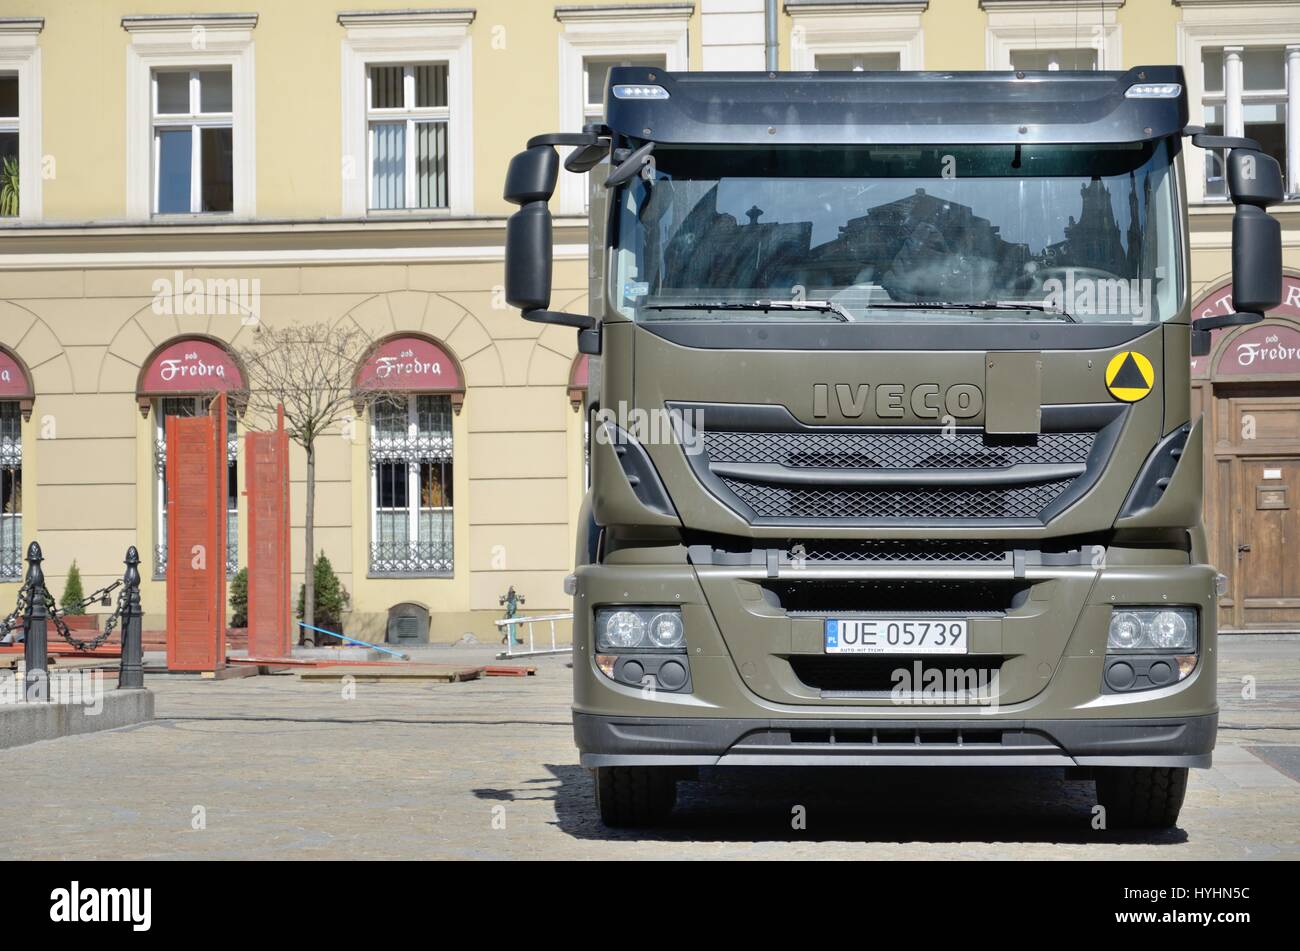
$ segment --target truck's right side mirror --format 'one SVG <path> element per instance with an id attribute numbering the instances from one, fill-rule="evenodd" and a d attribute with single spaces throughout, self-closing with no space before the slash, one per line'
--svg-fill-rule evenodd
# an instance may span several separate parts
<path id="1" fill-rule="evenodd" d="M 558 180 L 559 158 L 554 146 L 549 144 L 533 144 L 511 160 L 507 174 L 504 195 L 506 200 L 521 207 L 507 220 L 505 248 L 505 296 L 508 303 L 519 308 L 524 319 L 590 330 L 596 323 L 591 316 L 550 311 L 553 253 L 553 224 L 548 202 L 554 191 Z"/>
<path id="2" fill-rule="evenodd" d="M 1235 210 L 1232 232 L 1232 268 L 1234 313 L 1197 319 L 1192 322 L 1191 353 L 1195 356 L 1207 356 L 1211 347 L 1211 331 L 1218 328 L 1251 324 L 1261 321 L 1266 311 L 1277 306 L 1282 301 L 1282 250 L 1280 224 L 1264 209 L 1284 198 L 1280 165 L 1275 159 L 1255 149 L 1238 147 L 1231 150 L 1228 157 L 1228 183 Z"/>

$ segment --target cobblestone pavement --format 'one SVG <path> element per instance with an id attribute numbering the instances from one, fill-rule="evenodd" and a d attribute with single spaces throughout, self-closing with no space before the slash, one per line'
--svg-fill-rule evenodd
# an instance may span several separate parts
<path id="1" fill-rule="evenodd" d="M 1193 771 L 1179 829 L 1159 834 L 1123 835 L 1091 830 L 1092 783 L 1067 781 L 1057 770 L 751 770 L 683 784 L 674 823 L 658 832 L 607 832 L 595 818 L 590 775 L 577 766 L 569 725 L 569 672 L 563 657 L 537 658 L 538 676 L 526 679 L 493 679 L 457 685 L 357 684 L 355 699 L 343 700 L 339 686 L 278 676 L 216 682 L 178 676 L 151 676 L 159 720 L 144 725 L 0 751 L 0 771 L 7 779 L 0 809 L 0 857 L 87 858 L 795 858 L 1036 858 L 1063 859 L 1300 858 L 1300 638 L 1237 638 L 1224 639 L 1220 660 L 1222 723 L 1214 769 Z M 430 650 L 421 660 L 483 662 L 484 651 Z M 807 807 L 807 831 L 790 829 L 793 803 Z"/>

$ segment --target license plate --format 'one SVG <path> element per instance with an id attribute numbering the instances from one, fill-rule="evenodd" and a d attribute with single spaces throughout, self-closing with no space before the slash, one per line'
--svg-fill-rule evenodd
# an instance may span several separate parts
<path id="1" fill-rule="evenodd" d="M 967 620 L 875 617 L 855 619 L 826 619 L 824 631 L 826 653 L 850 654 L 967 654 Z"/>

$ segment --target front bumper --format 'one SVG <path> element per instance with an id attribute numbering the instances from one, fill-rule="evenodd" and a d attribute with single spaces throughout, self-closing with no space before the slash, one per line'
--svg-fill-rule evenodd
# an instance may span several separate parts
<path id="1" fill-rule="evenodd" d="M 905 720 L 819 719 L 745 719 L 616 717 L 574 713 L 574 733 L 583 766 L 891 766 L 1115 766 L 1210 767 L 1219 714 L 1160 719 L 1119 719 L 1021 720 L 982 718 Z"/>

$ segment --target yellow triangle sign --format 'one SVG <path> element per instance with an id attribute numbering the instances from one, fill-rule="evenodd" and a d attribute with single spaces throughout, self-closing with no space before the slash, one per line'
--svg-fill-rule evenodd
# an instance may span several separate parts
<path id="1" fill-rule="evenodd" d="M 1136 402 L 1149 394 L 1154 385 L 1155 374 L 1152 362 L 1144 355 L 1137 351 L 1123 351 L 1112 358 L 1107 366 L 1105 377 L 1107 389 L 1114 398 L 1126 402 Z"/>

